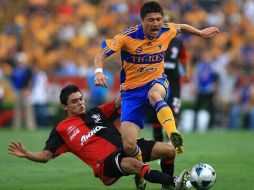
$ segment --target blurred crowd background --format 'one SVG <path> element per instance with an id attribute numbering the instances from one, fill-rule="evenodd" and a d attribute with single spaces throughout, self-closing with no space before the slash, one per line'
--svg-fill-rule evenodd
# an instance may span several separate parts
<path id="1" fill-rule="evenodd" d="M 0 119 L 0 127 L 26 128 L 32 130 L 38 127 L 54 125 L 64 115 L 60 110 L 58 102 L 59 91 L 63 85 L 69 82 L 77 83 L 84 91 L 87 102 L 88 108 L 102 103 L 116 96 L 119 91 L 119 73 L 121 66 L 119 54 L 112 57 L 105 65 L 105 69 L 109 78 L 109 89 L 95 88 L 93 84 L 93 59 L 101 44 L 102 39 L 111 38 L 129 26 L 139 24 L 139 10 L 145 0 L 6 0 L 0 0 Z M 207 119 L 213 115 L 214 120 L 212 128 L 217 129 L 254 129 L 254 0 L 161 0 L 160 2 L 164 9 L 165 16 L 172 22 L 179 23 L 186 23 L 200 29 L 209 26 L 217 26 L 220 30 L 220 34 L 215 38 L 208 40 L 193 36 L 185 35 L 181 36 L 187 48 L 191 67 L 191 80 L 182 82 L 182 112 L 180 125 L 183 129 L 190 130 L 194 112 L 199 110 L 200 120 L 200 125 L 206 123 Z M 198 79 L 207 73 L 196 68 L 203 64 L 208 65 L 208 71 L 216 74 L 217 78 L 216 82 L 208 85 L 207 89 L 200 88 Z M 214 95 L 207 99 L 208 104 L 201 107 L 196 103 L 196 96 L 204 93 L 210 93 Z M 212 101 L 212 108 L 208 105 Z"/>

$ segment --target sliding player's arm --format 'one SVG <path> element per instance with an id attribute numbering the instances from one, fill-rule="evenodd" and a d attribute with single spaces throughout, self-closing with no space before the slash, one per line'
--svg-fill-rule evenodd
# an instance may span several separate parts
<path id="1" fill-rule="evenodd" d="M 53 156 L 53 153 L 48 150 L 44 150 L 40 152 L 34 152 L 28 151 L 22 143 L 13 141 L 9 144 L 8 151 L 9 149 L 9 154 L 11 154 L 18 157 L 25 158 L 32 161 L 37 162 L 45 163 L 49 161 Z"/>

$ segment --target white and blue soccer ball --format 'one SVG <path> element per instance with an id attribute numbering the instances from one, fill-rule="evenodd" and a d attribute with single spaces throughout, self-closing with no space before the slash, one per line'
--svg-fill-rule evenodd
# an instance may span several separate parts
<path id="1" fill-rule="evenodd" d="M 215 184 L 216 180 L 216 173 L 212 166 L 208 164 L 200 163 L 201 164 L 197 164 L 192 168 L 190 176 L 190 181 L 193 187 L 197 189 L 198 190 L 205 190 L 209 189 Z"/>

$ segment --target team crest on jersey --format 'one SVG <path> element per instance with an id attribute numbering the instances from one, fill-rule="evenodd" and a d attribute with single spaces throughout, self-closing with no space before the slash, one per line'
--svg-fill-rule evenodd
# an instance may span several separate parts
<path id="1" fill-rule="evenodd" d="M 144 50 L 140 47 L 139 47 L 135 50 L 136 53 L 140 53 Z"/>
<path id="2" fill-rule="evenodd" d="M 112 45 L 115 46 L 117 45 L 117 43 L 116 39 L 113 39 L 112 41 Z"/>
<path id="3" fill-rule="evenodd" d="M 159 45 L 157 46 L 160 51 L 163 47 L 164 46 L 160 43 L 161 44 L 157 44 Z"/>
<path id="4" fill-rule="evenodd" d="M 102 117 L 98 114 L 94 114 L 91 116 L 95 121 L 95 123 L 101 123 L 103 122 L 100 122 L 101 118 Z"/>

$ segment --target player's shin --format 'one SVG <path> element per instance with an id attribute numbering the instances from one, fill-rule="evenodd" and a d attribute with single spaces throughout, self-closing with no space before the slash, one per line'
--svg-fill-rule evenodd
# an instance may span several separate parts
<path id="1" fill-rule="evenodd" d="M 171 176 L 174 176 L 174 159 L 170 160 L 161 160 L 160 164 L 162 172 Z"/>
<path id="2" fill-rule="evenodd" d="M 155 141 L 163 142 L 163 132 L 162 127 L 160 123 L 154 123 L 153 126 L 153 136 Z"/>
<path id="3" fill-rule="evenodd" d="M 143 177 L 139 176 L 140 175 L 135 175 L 134 181 L 135 179 L 136 190 L 144 190 L 146 186 L 146 183 Z M 130 155 L 129 153 L 129 156 L 134 158 L 142 162 L 143 162 L 142 158 L 142 154 L 141 150 L 137 144 L 134 150 Z"/>
<path id="4" fill-rule="evenodd" d="M 155 109 L 157 114 L 157 117 L 162 126 L 164 127 L 167 134 L 170 139 L 170 137 L 171 133 L 177 131 L 176 128 L 175 122 L 172 110 L 170 108 L 166 102 L 162 100 L 159 100 L 154 106 Z"/>

